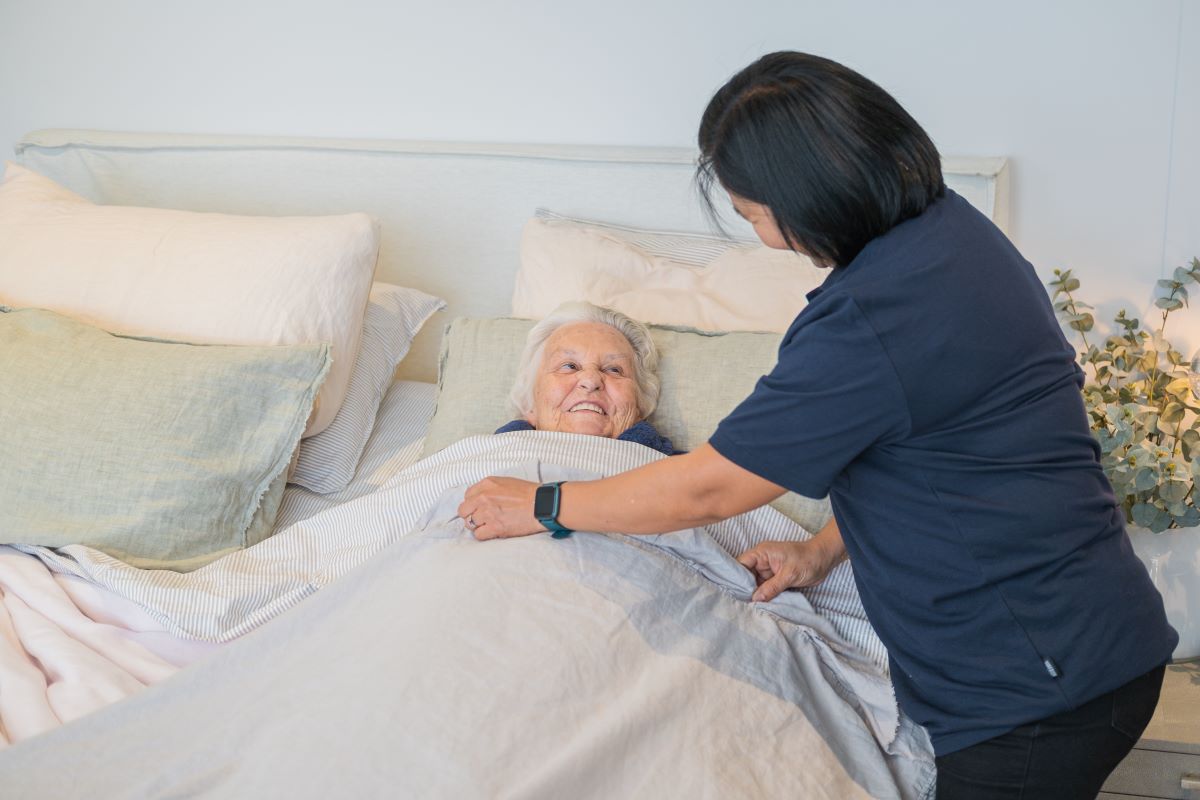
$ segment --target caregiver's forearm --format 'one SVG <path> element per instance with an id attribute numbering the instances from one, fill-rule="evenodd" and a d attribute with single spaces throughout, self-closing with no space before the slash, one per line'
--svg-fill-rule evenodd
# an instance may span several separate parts
<path id="1" fill-rule="evenodd" d="M 640 534 L 660 533 L 716 522 L 760 506 L 782 495 L 785 489 L 736 465 L 706 444 L 691 453 L 671 457 L 601 480 L 564 483 L 561 489 L 561 500 L 558 521 L 569 529 Z"/>
<path id="2" fill-rule="evenodd" d="M 848 554 L 835 518 L 831 518 L 812 539 L 831 559 L 831 565 L 835 566 L 848 558 Z"/>

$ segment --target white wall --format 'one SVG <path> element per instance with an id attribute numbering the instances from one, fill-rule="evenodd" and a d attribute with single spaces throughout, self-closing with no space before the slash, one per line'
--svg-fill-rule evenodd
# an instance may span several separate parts
<path id="1" fill-rule="evenodd" d="M 538 0 L 425 2 L 369 0 L 105 0 L 0 0 L 0 154 L 31 128 L 68 127 L 131 130 L 540 142 L 691 145 L 706 99 L 731 73 L 765 51 L 788 48 L 811 51 L 845 62 L 888 88 L 925 125 L 944 154 L 1010 156 L 1013 165 L 1014 239 L 1042 273 L 1070 266 L 1084 281 L 1083 295 L 1108 315 L 1119 305 L 1145 310 L 1153 280 L 1200 250 L 1200 0 L 1008 0 L 1004 2 L 769 0 L 611 0 L 607 3 Z M 1185 333 L 1189 348 L 1200 345 L 1199 309 L 1172 330 Z"/>

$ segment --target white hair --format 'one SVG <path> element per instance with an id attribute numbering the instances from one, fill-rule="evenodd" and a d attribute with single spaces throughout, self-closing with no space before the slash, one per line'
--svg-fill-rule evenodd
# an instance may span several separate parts
<path id="1" fill-rule="evenodd" d="M 634 351 L 634 372 L 638 409 L 642 419 L 648 417 L 656 408 L 660 392 L 660 381 L 657 375 L 658 354 L 647 326 L 617 311 L 583 302 L 569 302 L 561 305 L 534 326 L 528 334 L 514 385 L 510 393 L 510 401 L 522 418 L 534 412 L 534 390 L 546 343 L 552 334 L 563 326 L 585 322 L 593 322 L 610 326 L 623 335 Z"/>

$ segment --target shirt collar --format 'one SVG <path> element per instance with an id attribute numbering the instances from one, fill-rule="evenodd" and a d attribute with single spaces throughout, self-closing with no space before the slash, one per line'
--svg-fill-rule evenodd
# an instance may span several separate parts
<path id="1" fill-rule="evenodd" d="M 835 286 L 844 279 L 846 273 L 874 259 L 874 253 L 893 239 L 900 229 L 909 229 L 915 221 L 934 211 L 939 213 L 947 204 L 947 200 L 958 200 L 957 196 L 951 189 L 946 188 L 944 196 L 936 199 L 917 217 L 902 222 L 887 232 L 871 240 L 848 265 L 831 268 L 829 274 L 821 285 L 806 294 L 809 303 L 825 291 Z"/>

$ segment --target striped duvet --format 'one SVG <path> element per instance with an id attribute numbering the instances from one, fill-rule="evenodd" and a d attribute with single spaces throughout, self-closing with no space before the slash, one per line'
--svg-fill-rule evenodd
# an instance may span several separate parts
<path id="1" fill-rule="evenodd" d="M 553 475 L 569 473 L 579 478 L 597 477 L 631 469 L 664 456 L 639 444 L 563 433 L 524 431 L 492 436 L 470 437 L 397 473 L 376 491 L 332 507 L 285 528 L 265 541 L 189 573 L 137 569 L 84 545 L 59 548 L 17 547 L 40 558 L 53 569 L 82 577 L 114 591 L 147 609 L 156 620 L 179 636 L 214 642 L 228 641 L 254 629 L 424 524 L 431 509 L 446 492 L 461 491 L 481 478 L 542 465 Z M 842 639 L 850 642 L 886 675 L 887 653 L 867 621 L 854 585 L 850 562 L 844 562 L 819 586 L 802 592 Z M 808 538 L 811 534 L 775 510 L 765 507 L 703 529 L 729 554 L 735 555 L 762 541 Z"/>

